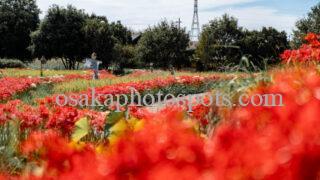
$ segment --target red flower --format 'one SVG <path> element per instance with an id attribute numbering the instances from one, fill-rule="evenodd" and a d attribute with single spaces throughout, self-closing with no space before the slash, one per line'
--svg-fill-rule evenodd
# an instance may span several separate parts
<path id="1" fill-rule="evenodd" d="M 312 42 L 316 40 L 318 40 L 318 35 L 314 33 L 308 33 L 305 38 L 305 40 L 309 41 L 307 42 Z"/>
<path id="2" fill-rule="evenodd" d="M 77 109 L 76 108 L 68 107 L 57 107 L 53 110 L 53 114 L 50 117 L 48 123 L 47 121 L 46 128 L 52 129 L 51 128 L 60 130 L 64 133 L 68 134 L 72 132 L 73 129 L 75 124 L 81 117 Z"/>
<path id="3" fill-rule="evenodd" d="M 283 61 L 287 63 L 290 62 L 305 62 L 316 61 L 320 61 L 320 46 L 319 35 L 313 33 L 309 33 L 305 38 L 308 42 L 308 44 L 303 44 L 299 49 L 295 50 L 287 50 L 282 54 L 280 56 Z"/>
<path id="4" fill-rule="evenodd" d="M 136 179 L 147 179 L 162 178 L 173 179 L 179 177 L 184 177 L 188 179 L 192 179 L 201 177 L 207 169 L 208 165 L 205 153 L 205 148 L 203 139 L 196 134 L 191 125 L 183 121 L 184 115 L 182 111 L 176 109 L 168 108 L 148 118 L 145 122 L 145 126 L 141 131 L 130 133 L 121 139 L 117 144 L 113 146 L 106 162 L 109 170 L 109 176 L 115 179 L 120 179 L 132 177 Z"/>
<path id="5" fill-rule="evenodd" d="M 79 148 L 76 148 L 69 144 L 69 142 L 58 133 L 54 131 L 47 131 L 43 132 L 33 132 L 26 141 L 22 143 L 21 148 L 23 153 L 29 157 L 29 161 L 35 160 L 43 169 L 43 173 L 34 177 L 36 179 L 99 179 L 103 178 L 106 174 L 106 168 L 102 161 L 102 156 L 95 153 L 95 152 L 91 145 L 85 145 Z M 33 177 L 32 171 L 25 178 L 29 179 Z"/>
<path id="6" fill-rule="evenodd" d="M 165 79 L 159 78 L 151 80 L 138 82 L 123 83 L 96 88 L 95 89 L 96 96 L 99 95 L 114 95 L 127 94 L 131 94 L 131 88 L 133 88 L 139 92 L 150 90 L 154 90 L 174 85 L 174 84 L 178 84 L 191 85 L 195 86 L 212 81 L 223 79 L 231 79 L 235 77 L 230 75 L 228 76 L 210 75 L 202 77 L 198 76 L 189 76 L 173 77 L 169 77 Z M 92 90 L 90 87 L 87 91 L 78 93 L 72 93 L 68 95 L 72 95 L 75 100 L 81 101 L 81 95 L 85 94 L 92 100 Z M 45 103 L 49 105 L 56 105 L 56 95 L 42 99 L 40 102 Z M 100 97 L 99 101 L 102 103 L 105 101 L 104 97 Z M 63 104 L 66 102 L 61 102 L 58 104 Z M 64 99 L 60 100 L 63 101 Z"/>
<path id="7" fill-rule="evenodd" d="M 41 82 L 41 79 L 39 78 L 20 78 L 10 77 L 0 78 L 0 101 L 7 100 L 11 98 L 14 95 L 21 92 L 25 91 L 33 86 L 35 86 Z"/>
<path id="8" fill-rule="evenodd" d="M 210 153 L 214 163 L 213 172 L 217 179 L 290 179 L 315 179 L 319 177 L 320 169 L 320 141 L 318 129 L 320 128 L 319 114 L 320 110 L 320 98 L 319 93 L 320 81 L 320 77 L 315 68 L 309 68 L 305 69 L 291 69 L 280 71 L 274 73 L 272 85 L 266 86 L 261 86 L 255 90 L 252 94 L 282 94 L 284 106 L 274 107 L 258 107 L 250 106 L 243 108 L 239 108 L 232 112 L 231 119 L 218 127 L 213 137 L 210 145 L 212 149 Z"/>

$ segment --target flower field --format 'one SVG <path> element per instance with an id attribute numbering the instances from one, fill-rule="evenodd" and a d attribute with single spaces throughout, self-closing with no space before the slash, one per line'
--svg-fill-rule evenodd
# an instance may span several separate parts
<path id="1" fill-rule="evenodd" d="M 31 88 L 33 88 L 40 84 L 45 83 L 57 83 L 66 82 L 66 83 L 76 79 L 84 79 L 88 80 L 92 78 L 92 75 L 88 72 L 84 72 L 84 74 L 74 74 L 58 75 L 47 77 L 39 78 L 41 77 L 34 77 L 30 76 L 26 77 L 25 76 L 13 77 L 5 77 L 0 79 L 0 101 L 7 100 L 11 98 L 15 94 L 23 92 Z M 100 74 L 102 79 L 113 78 L 114 76 L 105 71 L 101 71 Z"/>
<path id="2" fill-rule="evenodd" d="M 199 73 L 179 72 L 174 76 L 162 71 L 152 73 L 147 71 L 137 71 L 121 77 L 114 76 L 106 72 L 101 72 L 101 80 L 91 81 L 92 72 L 53 72 L 42 78 L 36 76 L 32 70 L 8 70 L 0 80 L 0 173 L 0 179 L 202 179 L 231 179 L 320 179 L 320 121 L 319 117 L 320 107 L 320 70 L 317 64 L 319 60 L 319 35 L 309 34 L 306 38 L 308 43 L 296 50 L 287 50 L 281 55 L 283 63 L 265 73 L 248 74 L 240 73 Z M 185 105 L 170 105 L 156 112 L 150 111 L 147 107 L 127 106 L 121 108 L 122 112 L 118 112 L 112 107 L 99 108 L 71 106 L 70 103 L 60 107 L 55 100 L 61 92 L 78 98 L 85 94 L 90 97 L 93 86 L 98 94 L 109 94 L 113 95 L 130 94 L 129 87 L 134 88 L 141 94 L 149 93 L 154 94 L 159 91 L 176 94 L 195 94 L 206 93 L 211 94 L 220 90 L 236 99 L 244 91 L 247 95 L 244 101 L 258 102 L 257 94 L 281 94 L 284 106 L 257 106 L 253 103 L 243 107 L 235 101 L 232 107 L 207 106 L 202 104 L 194 106 L 191 112 L 187 112 Z M 34 97 L 32 103 L 19 98 L 32 89 Z M 50 92 L 44 97 L 37 96 L 44 84 L 49 84 Z"/>
<path id="3" fill-rule="evenodd" d="M 25 91 L 30 88 L 35 86 L 41 82 L 40 78 L 17 78 L 8 77 L 4 78 L 1 78 L 0 81 L 0 101 L 6 100 L 7 99 L 13 96 L 14 94 Z"/>

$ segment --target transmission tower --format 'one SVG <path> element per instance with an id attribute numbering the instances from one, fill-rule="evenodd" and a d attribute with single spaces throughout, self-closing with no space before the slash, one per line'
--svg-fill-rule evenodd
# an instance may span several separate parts
<path id="1" fill-rule="evenodd" d="M 192 24 L 191 33 L 190 35 L 191 41 L 196 42 L 200 41 L 199 40 L 200 30 L 199 20 L 198 11 L 198 0 L 194 0 L 194 11 Z"/>
<path id="2" fill-rule="evenodd" d="M 179 18 L 177 22 L 176 20 L 176 22 L 178 26 L 179 31 L 181 28 L 181 24 L 182 22 L 180 18 Z"/>

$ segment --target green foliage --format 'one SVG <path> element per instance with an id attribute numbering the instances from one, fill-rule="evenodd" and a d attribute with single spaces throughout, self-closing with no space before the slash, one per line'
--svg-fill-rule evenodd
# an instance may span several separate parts
<path id="1" fill-rule="evenodd" d="M 87 19 L 86 23 L 83 29 L 85 35 L 86 47 L 86 53 L 89 54 L 95 51 L 98 55 L 98 59 L 102 61 L 105 68 L 111 65 L 118 67 L 122 70 L 126 65 L 126 67 L 130 66 L 132 60 L 134 55 L 134 50 L 133 46 L 129 45 L 132 41 L 131 32 L 127 28 L 122 25 L 120 21 L 114 22 L 109 24 L 106 18 L 102 16 L 98 17 L 98 16 L 93 15 L 88 19 Z"/>
<path id="2" fill-rule="evenodd" d="M 112 127 L 120 121 L 120 120 L 125 119 L 126 114 L 124 113 L 126 112 L 118 112 L 112 111 L 114 112 L 110 112 L 110 113 L 106 118 L 106 123 L 104 129 L 104 137 L 107 137 L 112 134 Z"/>
<path id="3" fill-rule="evenodd" d="M 208 24 L 209 25 L 204 26 L 202 34 L 201 33 L 199 44 L 196 51 L 196 56 L 200 59 L 200 64 L 204 65 L 202 70 L 225 70 L 227 66 L 234 66 L 240 63 L 241 56 L 240 45 L 240 41 L 243 37 L 242 28 L 238 27 L 238 20 L 225 14 L 220 18 L 215 19 Z"/>
<path id="4" fill-rule="evenodd" d="M 15 58 L 23 60 L 29 59 L 31 55 L 27 48 L 30 43 L 30 33 L 36 29 L 38 25 L 39 21 L 39 15 L 40 11 L 37 6 L 35 0 L 1 0 L 0 3 L 0 56 L 3 58 Z"/>
<path id="5" fill-rule="evenodd" d="M 92 17 L 88 19 L 87 19 L 83 29 L 84 34 L 86 43 L 84 43 L 86 46 L 86 53 L 87 55 L 93 53 L 91 52 L 96 52 L 98 55 L 98 59 L 102 61 L 104 66 L 108 66 L 111 62 L 113 53 L 113 49 L 115 44 L 116 39 L 114 38 L 113 37 L 113 33 L 109 24 L 108 23 L 106 18 L 98 17 Z"/>
<path id="6" fill-rule="evenodd" d="M 113 60 L 112 65 L 119 74 L 124 74 L 124 68 L 135 68 L 141 66 L 141 64 L 135 56 L 136 56 L 136 48 L 132 45 L 128 45 L 130 44 L 125 45 L 117 43 L 114 48 L 113 51 Z"/>
<path id="7" fill-rule="evenodd" d="M 136 50 L 134 46 L 132 44 L 132 33 L 126 27 L 122 25 L 120 21 L 116 21 L 118 22 L 112 22 L 110 25 L 111 30 L 113 38 L 114 38 L 116 43 L 113 49 L 112 54 L 112 60 L 111 65 L 117 74 L 124 74 L 124 68 L 133 68 L 138 66 L 138 64 L 136 60 L 135 61 Z"/>
<path id="8" fill-rule="evenodd" d="M 32 45 L 30 48 L 36 57 L 40 58 L 43 54 L 47 58 L 61 58 L 62 61 L 67 69 L 75 69 L 79 63 L 86 57 L 90 57 L 91 53 L 96 52 L 98 56 L 98 59 L 102 61 L 105 68 L 118 59 L 113 58 L 117 55 L 114 48 L 116 43 L 123 44 L 127 44 L 131 42 L 131 32 L 119 22 L 109 24 L 106 17 L 93 15 L 90 16 L 83 11 L 79 10 L 72 6 L 68 6 L 66 8 L 54 5 L 48 10 L 48 13 L 40 26 L 39 30 L 32 33 Z"/>
<path id="9" fill-rule="evenodd" d="M 53 84 L 40 84 L 42 85 L 38 85 L 36 88 L 32 88 L 24 92 L 16 94 L 13 98 L 14 99 L 19 99 L 25 103 L 32 105 L 37 105 L 37 101 L 36 100 L 38 99 L 47 97 L 53 94 Z M 38 72 L 38 76 L 40 73 L 41 72 Z"/>
<path id="10" fill-rule="evenodd" d="M 40 26 L 39 30 L 32 34 L 32 49 L 35 56 L 40 57 L 44 55 L 47 58 L 52 58 L 61 57 L 64 64 L 67 69 L 75 69 L 76 64 L 76 60 L 80 60 L 84 55 L 84 46 L 83 46 L 85 42 L 84 35 L 82 31 L 82 27 L 84 26 L 87 15 L 81 10 L 77 10 L 77 9 L 70 5 L 66 8 L 53 5 L 48 11 L 48 13 L 45 17 Z"/>
<path id="11" fill-rule="evenodd" d="M 167 68 L 172 65 L 178 68 L 182 67 L 189 61 L 186 50 L 188 46 L 189 41 L 189 37 L 185 29 L 180 29 L 176 26 L 165 21 L 164 21 L 154 27 L 149 28 L 144 32 L 138 44 L 137 51 L 137 58 L 146 64 L 149 63 L 154 63 L 154 67 Z"/>
<path id="12" fill-rule="evenodd" d="M 78 142 L 84 137 L 89 134 L 90 130 L 90 125 L 88 119 L 89 118 L 83 118 L 79 120 L 75 123 L 75 129 L 72 135 L 72 139 L 74 142 Z"/>
<path id="13" fill-rule="evenodd" d="M 266 69 L 268 64 L 279 62 L 279 54 L 289 47 L 285 31 L 280 32 L 271 27 L 268 28 L 264 27 L 259 31 L 250 31 L 238 26 L 238 20 L 225 14 L 220 18 L 214 20 L 205 26 L 201 35 L 199 44 L 196 50 L 196 54 L 198 67 L 199 70 L 215 70 L 219 71 L 234 70 L 234 71 L 241 70 L 254 70 L 254 71 Z"/>
<path id="14" fill-rule="evenodd" d="M 0 59 L 0 68 L 24 68 L 25 66 L 25 65 L 22 61 L 15 59 Z"/>
<path id="15" fill-rule="evenodd" d="M 294 30 L 294 34 L 293 43 L 294 47 L 300 47 L 300 46 L 304 41 L 304 37 L 305 37 L 307 33 L 311 32 L 316 33 L 320 33 L 320 25 L 319 27 L 320 21 L 320 3 L 317 4 L 317 5 L 313 7 L 306 17 L 300 20 L 296 23 L 296 30 Z"/>
<path id="16" fill-rule="evenodd" d="M 131 31 L 129 31 L 126 27 L 122 25 L 120 21 L 116 21 L 118 22 L 112 22 L 110 25 L 111 30 L 113 34 L 113 37 L 119 42 L 117 43 L 123 44 L 127 44 L 132 43 L 132 35 Z"/>
<path id="17" fill-rule="evenodd" d="M 0 172 L 6 172 L 10 174 L 15 174 L 19 172 L 23 167 L 24 166 L 23 159 L 19 153 L 19 145 L 20 141 L 19 134 L 19 125 L 16 121 L 12 121 L 0 126 Z"/>
<path id="18" fill-rule="evenodd" d="M 289 44 L 287 39 L 287 35 L 285 31 L 279 32 L 275 28 L 269 27 L 270 28 L 263 27 L 261 31 L 251 31 L 245 30 L 243 38 L 241 41 L 241 49 L 245 57 L 248 58 L 249 62 L 253 64 L 253 70 L 258 70 L 267 69 L 266 65 L 274 64 L 280 61 L 279 55 L 287 49 L 289 48 Z"/>
<path id="19" fill-rule="evenodd" d="M 113 125 L 115 124 L 122 119 L 125 118 L 125 112 L 118 112 L 114 111 L 110 113 L 107 117 L 107 124 L 111 124 Z"/>

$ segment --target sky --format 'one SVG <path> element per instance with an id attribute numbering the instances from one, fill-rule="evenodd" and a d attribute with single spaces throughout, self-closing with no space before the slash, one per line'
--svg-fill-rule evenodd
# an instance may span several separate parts
<path id="1" fill-rule="evenodd" d="M 181 17 L 182 26 L 187 28 L 187 31 L 190 31 L 192 22 L 194 0 L 37 0 L 37 3 L 42 12 L 41 17 L 42 19 L 44 17 L 49 7 L 53 4 L 64 6 L 71 4 L 80 9 L 84 9 L 88 13 L 93 13 L 106 16 L 111 21 L 115 21 L 119 20 L 131 29 L 137 31 L 139 31 L 156 24 L 160 21 L 165 19 L 169 21 L 177 21 Z M 239 21 L 240 26 L 242 26 L 248 29 L 261 29 L 262 26 L 272 26 L 279 30 L 283 30 L 290 34 L 295 26 L 295 22 L 301 18 L 305 17 L 312 7 L 316 5 L 319 1 L 317 0 L 199 0 L 199 17 L 201 26 L 208 23 L 211 20 L 220 16 L 225 13 L 235 16 Z"/>

